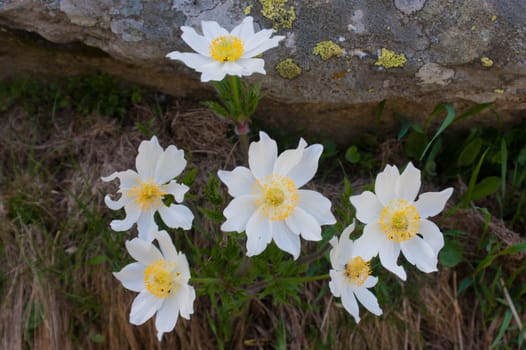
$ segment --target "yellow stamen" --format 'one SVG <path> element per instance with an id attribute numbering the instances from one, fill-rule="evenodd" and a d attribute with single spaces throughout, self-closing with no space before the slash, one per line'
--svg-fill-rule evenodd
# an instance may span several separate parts
<path id="1" fill-rule="evenodd" d="M 155 262 L 147 266 L 144 272 L 144 283 L 147 290 L 156 297 L 165 298 L 175 293 L 179 285 L 177 280 L 180 275 L 180 273 L 174 271 L 176 264 L 162 259 L 160 259 Z"/>
<path id="2" fill-rule="evenodd" d="M 358 287 L 364 284 L 367 279 L 370 275 L 371 272 L 370 267 L 370 261 L 364 261 L 362 257 L 358 256 L 349 260 L 345 266 L 345 276 L 347 277 L 348 283 L 354 286 Z"/>
<path id="3" fill-rule="evenodd" d="M 402 242 L 412 238 L 418 233 L 420 217 L 414 205 L 408 203 L 404 200 L 394 199 L 387 206 L 382 209 L 380 216 L 379 223 L 384 233 L 390 241 Z"/>
<path id="4" fill-rule="evenodd" d="M 258 186 L 256 187 L 259 197 L 256 202 L 256 205 L 261 208 L 262 215 L 273 221 L 280 221 L 287 218 L 297 206 L 299 198 L 298 190 L 294 182 L 289 177 L 273 174 L 258 182 Z"/>
<path id="5" fill-rule="evenodd" d="M 166 193 L 161 190 L 159 185 L 154 182 L 152 179 L 147 182 L 141 182 L 136 186 L 128 190 L 128 196 L 134 200 L 139 206 L 142 210 L 146 210 L 159 208 L 162 203 L 162 198 Z"/>
<path id="6" fill-rule="evenodd" d="M 239 59 L 242 55 L 244 51 L 244 46 L 242 41 L 238 38 L 234 36 L 227 35 L 225 36 L 221 36 L 213 39 L 209 47 L 211 57 L 215 60 L 221 62 L 235 61 Z"/>

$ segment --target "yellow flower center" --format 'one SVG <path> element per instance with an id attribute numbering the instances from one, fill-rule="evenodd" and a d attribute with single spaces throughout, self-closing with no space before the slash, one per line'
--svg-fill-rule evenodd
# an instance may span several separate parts
<path id="1" fill-rule="evenodd" d="M 154 182 L 152 179 L 147 182 L 141 182 L 136 186 L 128 190 L 128 196 L 134 200 L 139 206 L 143 210 L 148 210 L 152 208 L 158 208 L 162 203 L 162 196 L 167 194 L 161 190 L 159 185 Z"/>
<path id="2" fill-rule="evenodd" d="M 371 272 L 370 267 L 370 261 L 364 261 L 362 257 L 358 256 L 349 260 L 345 266 L 345 275 L 348 281 L 351 285 L 359 287 L 364 284 L 367 279 L 370 275 Z"/>
<path id="3" fill-rule="evenodd" d="M 155 262 L 147 266 L 144 272 L 144 283 L 147 290 L 156 297 L 165 298 L 175 293 L 179 285 L 177 280 L 181 273 L 173 271 L 176 267 L 175 263 L 170 262 L 163 259 L 160 259 Z"/>
<path id="4" fill-rule="evenodd" d="M 260 197 L 256 200 L 256 206 L 261 207 L 262 215 L 273 221 L 280 221 L 287 218 L 297 206 L 299 198 L 298 190 L 294 182 L 289 177 L 273 174 L 258 182 L 261 189 Z"/>
<path id="5" fill-rule="evenodd" d="M 235 61 L 241 57 L 244 51 L 244 46 L 242 41 L 238 38 L 230 35 L 222 36 L 213 39 L 209 47 L 211 57 L 215 60 L 220 62 Z"/>
<path id="6" fill-rule="evenodd" d="M 380 216 L 379 223 L 384 233 L 390 241 L 402 242 L 412 238 L 418 233 L 420 217 L 414 205 L 408 203 L 404 200 L 394 199 L 387 206 L 382 209 Z"/>

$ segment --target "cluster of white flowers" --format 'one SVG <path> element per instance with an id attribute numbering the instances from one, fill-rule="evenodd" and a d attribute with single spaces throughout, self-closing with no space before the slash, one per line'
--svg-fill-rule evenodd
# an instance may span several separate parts
<path id="1" fill-rule="evenodd" d="M 154 218 L 157 211 L 166 226 L 173 228 L 191 229 L 194 217 L 189 208 L 181 204 L 188 187 L 173 180 L 186 168 L 185 152 L 172 145 L 164 151 L 155 136 L 140 144 L 136 161 L 136 170 L 117 172 L 102 178 L 105 182 L 120 179 L 119 200 L 112 200 L 108 194 L 104 201 L 111 210 L 125 209 L 125 219 L 112 221 L 110 227 L 116 231 L 127 231 L 137 222 L 138 237 L 126 242 L 127 251 L 137 262 L 128 265 L 114 275 L 126 288 L 139 293 L 131 307 L 130 322 L 138 326 L 155 315 L 159 341 L 165 332 L 173 331 L 179 314 L 187 320 L 193 312 L 193 303 L 196 297 L 194 288 L 189 285 L 190 271 L 185 255 L 177 251 L 168 233 L 160 230 Z M 423 193 L 415 200 L 420 189 L 420 172 L 410 162 L 401 174 L 396 166 L 388 165 L 376 178 L 375 193 L 368 191 L 350 198 L 358 220 L 365 224 L 362 235 L 354 242 L 349 238 L 355 227 L 355 221 L 344 230 L 340 238 L 332 237 L 330 256 L 331 266 L 329 287 L 334 296 L 341 297 L 344 308 L 359 322 L 359 308 L 356 299 L 373 314 L 381 315 L 382 311 L 375 296 L 369 289 L 377 284 L 378 278 L 371 275 L 370 260 L 377 255 L 385 268 L 405 281 L 406 272 L 397 262 L 400 250 L 409 262 L 425 273 L 437 271 L 437 256 L 444 243 L 443 236 L 438 227 L 428 219 L 442 211 L 453 190 L 449 188 L 440 192 Z M 218 170 L 218 177 L 226 186 L 233 199 L 224 210 L 225 221 L 220 228 L 224 231 L 246 232 L 246 254 L 250 257 L 262 253 L 271 242 L 297 259 L 301 249 L 300 235 L 305 241 L 322 241 L 321 226 L 335 224 L 336 220 L 331 211 L 331 202 L 318 192 L 301 188 L 314 177 L 323 148 L 320 144 L 309 145 L 301 138 L 296 149 L 289 149 L 278 155 L 277 143 L 264 132 L 259 132 L 260 140 L 250 144 L 248 154 L 249 167 L 239 166 L 230 171 Z M 181 61 L 202 74 L 201 81 L 222 80 L 226 75 L 245 76 L 256 72 L 265 74 L 263 58 L 252 58 L 277 45 L 283 36 L 272 36 L 273 30 L 254 31 L 252 17 L 246 17 L 241 24 L 229 32 L 212 21 L 202 21 L 203 37 L 189 27 L 182 27 L 183 40 L 198 53 L 170 52 L 167 57 Z M 154 239 L 158 243 L 160 250 L 153 243 Z"/>
<path id="2" fill-rule="evenodd" d="M 115 277 L 120 280 L 125 288 L 139 293 L 132 305 L 129 322 L 140 326 L 156 313 L 156 326 L 160 341 L 164 332 L 171 332 L 175 326 L 178 315 L 188 319 L 193 312 L 193 303 L 196 297 L 194 288 L 188 285 L 190 274 L 188 263 L 184 254 L 177 252 L 170 237 L 166 231 L 160 231 L 154 217 L 155 212 L 159 212 L 161 218 L 168 227 L 176 228 L 191 229 L 194 216 L 186 206 L 180 204 L 164 205 L 167 196 L 172 196 L 177 203 L 181 203 L 189 188 L 173 179 L 184 170 L 186 163 L 183 150 L 179 150 L 173 145 L 163 150 L 155 136 L 149 141 L 142 141 L 136 159 L 136 171 L 130 170 L 114 173 L 101 179 L 108 182 L 117 178 L 121 181 L 118 191 L 121 195 L 117 201 L 112 200 L 108 194 L 105 198 L 105 203 L 111 210 L 125 209 L 126 219 L 112 221 L 110 227 L 116 231 L 124 231 L 129 229 L 137 222 L 138 238 L 126 242 L 126 247 L 131 256 L 138 261 L 125 266 L 120 272 L 114 273 Z M 157 240 L 160 250 L 151 242 Z"/>

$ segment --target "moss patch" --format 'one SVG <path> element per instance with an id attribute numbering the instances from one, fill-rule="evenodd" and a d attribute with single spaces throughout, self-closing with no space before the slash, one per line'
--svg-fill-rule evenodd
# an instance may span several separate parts
<path id="1" fill-rule="evenodd" d="M 324 41 L 317 43 L 313 50 L 313 54 L 318 55 L 325 61 L 334 56 L 338 57 L 343 55 L 343 49 L 338 45 L 332 41 Z"/>
<path id="2" fill-rule="evenodd" d="M 301 67 L 296 64 L 291 58 L 287 58 L 276 65 L 276 69 L 282 78 L 288 79 L 292 79 L 296 77 L 302 73 L 302 71 Z"/>
<path id="3" fill-rule="evenodd" d="M 407 61 L 407 57 L 403 54 L 397 54 L 393 51 L 383 48 L 381 49 L 381 54 L 378 58 L 378 61 L 374 64 L 378 66 L 382 66 L 387 69 L 389 68 L 403 67 Z"/>
<path id="4" fill-rule="evenodd" d="M 258 0 L 262 7 L 261 12 L 263 16 L 273 21 L 273 28 L 277 30 L 278 29 L 283 28 L 288 29 L 292 28 L 293 23 L 296 18 L 296 14 L 293 5 L 287 8 L 286 3 L 287 5 L 288 0 Z"/>

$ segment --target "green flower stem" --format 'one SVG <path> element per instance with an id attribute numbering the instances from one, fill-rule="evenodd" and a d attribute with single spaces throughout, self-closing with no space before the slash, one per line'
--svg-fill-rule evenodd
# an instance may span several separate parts
<path id="1" fill-rule="evenodd" d="M 239 77 L 234 75 L 233 75 L 229 77 L 231 78 L 231 84 L 233 97 L 236 110 L 240 115 L 241 109 L 239 95 Z M 240 120 L 236 120 L 237 123 Z M 234 116 L 234 118 L 236 117 L 238 116 Z"/>
<path id="2" fill-rule="evenodd" d="M 293 283 L 298 283 L 315 281 L 320 280 L 329 279 L 331 275 L 327 274 L 322 275 L 313 276 L 305 277 L 292 277 L 278 278 L 279 281 Z"/>

